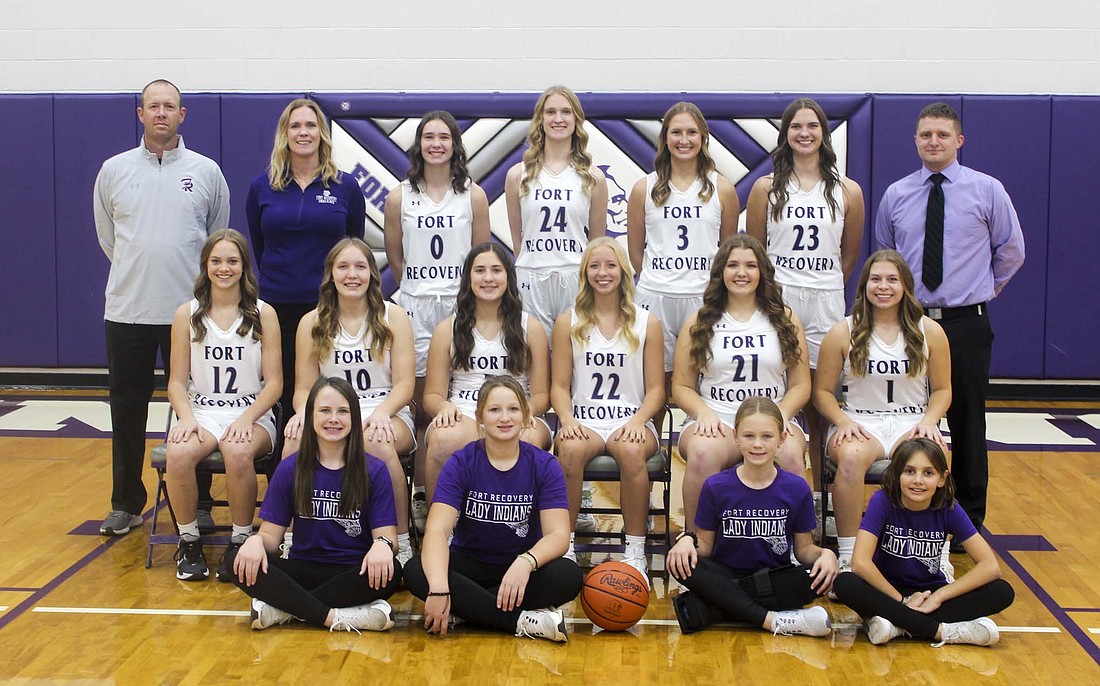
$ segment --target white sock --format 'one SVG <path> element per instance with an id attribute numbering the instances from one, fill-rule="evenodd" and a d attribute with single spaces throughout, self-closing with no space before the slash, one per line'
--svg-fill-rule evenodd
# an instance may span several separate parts
<path id="1" fill-rule="evenodd" d="M 846 559 L 850 562 L 853 554 L 856 537 L 838 537 L 838 559 Z"/>
<path id="2" fill-rule="evenodd" d="M 196 540 L 200 538 L 200 534 L 196 518 L 196 520 L 186 524 L 178 524 L 179 535 L 186 540 Z"/>
<path id="3" fill-rule="evenodd" d="M 239 539 L 241 542 L 252 534 L 253 530 L 251 524 L 247 525 L 238 525 L 234 523 L 232 526 L 232 533 L 231 538 L 235 543 Z"/>
<path id="4" fill-rule="evenodd" d="M 625 556 L 630 557 L 645 557 L 645 536 L 625 535 L 625 541 L 626 547 L 625 552 Z"/>
<path id="5" fill-rule="evenodd" d="M 397 538 L 398 550 L 409 549 L 411 548 L 410 535 L 407 531 L 406 533 L 398 533 Z"/>

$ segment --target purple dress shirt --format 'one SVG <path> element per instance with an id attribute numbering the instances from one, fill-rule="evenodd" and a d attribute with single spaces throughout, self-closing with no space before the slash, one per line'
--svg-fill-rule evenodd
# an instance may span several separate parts
<path id="1" fill-rule="evenodd" d="M 925 167 L 893 183 L 882 196 L 875 222 L 876 249 L 890 248 L 897 250 L 905 259 L 914 274 L 916 297 L 926 307 L 958 307 L 988 302 L 996 296 L 1024 262 L 1024 239 L 1016 212 L 1004 187 L 997 179 L 959 164 L 957 160 L 941 172 L 946 178 L 943 187 L 945 202 L 943 283 L 932 293 L 921 282 L 926 212 L 932 172 Z"/>

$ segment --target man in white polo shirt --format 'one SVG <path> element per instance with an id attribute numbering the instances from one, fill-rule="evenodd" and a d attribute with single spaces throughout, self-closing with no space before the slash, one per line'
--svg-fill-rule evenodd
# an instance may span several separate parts
<path id="1" fill-rule="evenodd" d="M 137 115 L 145 131 L 139 146 L 105 161 L 95 182 L 93 202 L 97 237 L 111 264 L 106 290 L 105 324 L 112 424 L 113 482 L 111 510 L 100 529 L 102 535 L 122 535 L 141 525 L 147 494 L 142 480 L 148 407 L 153 391 L 158 348 L 167 377 L 171 321 L 176 308 L 191 298 L 201 249 L 209 233 L 229 226 L 229 188 L 216 162 L 186 148 L 178 130 L 186 115 L 178 88 L 166 80 L 155 80 L 144 88 Z"/>

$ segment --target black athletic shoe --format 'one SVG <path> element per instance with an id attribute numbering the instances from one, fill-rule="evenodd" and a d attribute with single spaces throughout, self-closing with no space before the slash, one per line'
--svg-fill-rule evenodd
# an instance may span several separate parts
<path id="1" fill-rule="evenodd" d="M 181 537 L 175 558 L 177 562 L 177 579 L 188 581 L 198 581 L 207 579 L 209 575 L 209 570 L 203 549 L 201 539 L 188 540 Z"/>
<path id="2" fill-rule="evenodd" d="M 230 583 L 234 581 L 235 576 L 232 567 L 231 561 L 235 556 L 235 552 L 240 548 L 244 541 L 240 542 L 231 542 L 222 555 L 219 561 L 219 566 L 216 572 L 216 578 L 219 582 Z"/>

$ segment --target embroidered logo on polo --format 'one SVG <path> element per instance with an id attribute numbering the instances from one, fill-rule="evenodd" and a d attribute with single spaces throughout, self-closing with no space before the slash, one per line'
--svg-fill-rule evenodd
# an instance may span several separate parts
<path id="1" fill-rule="evenodd" d="M 318 204 L 324 204 L 333 205 L 337 204 L 337 198 L 332 195 L 330 191 L 326 189 L 322 193 L 315 196 Z"/>
<path id="2" fill-rule="evenodd" d="M 188 176 L 181 178 L 181 188 L 184 192 L 193 193 L 194 191 L 194 186 L 193 177 Z"/>

